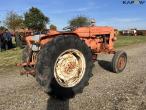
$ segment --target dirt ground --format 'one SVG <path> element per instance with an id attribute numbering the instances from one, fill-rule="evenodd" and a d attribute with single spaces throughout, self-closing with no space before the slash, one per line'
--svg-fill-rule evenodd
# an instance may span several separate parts
<path id="1" fill-rule="evenodd" d="M 104 55 L 98 55 L 98 62 L 95 62 L 95 65 L 93 69 L 93 77 L 90 79 L 89 84 L 84 90 L 82 94 L 78 94 L 75 98 L 65 101 L 61 101 L 51 98 L 43 92 L 41 88 L 33 77 L 21 76 L 19 74 L 19 69 L 15 68 L 11 68 L 4 70 L 0 69 L 0 110 L 146 110 L 146 44 L 140 44 L 122 48 L 122 49 L 126 51 L 128 55 L 128 63 L 126 68 L 124 72 L 117 74 L 110 72 L 111 67 L 110 63 L 112 56 Z"/>

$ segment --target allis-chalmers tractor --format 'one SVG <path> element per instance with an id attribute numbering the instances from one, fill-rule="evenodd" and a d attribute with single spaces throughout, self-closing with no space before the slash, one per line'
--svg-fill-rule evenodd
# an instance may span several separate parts
<path id="1" fill-rule="evenodd" d="M 96 61 L 98 53 L 114 54 L 111 64 L 112 64 L 112 68 L 113 72 L 118 73 L 123 71 L 126 66 L 127 60 L 127 54 L 123 51 L 116 51 L 114 48 L 114 42 L 117 39 L 115 35 L 114 29 L 111 27 L 102 27 L 92 26 L 88 26 L 86 27 L 81 27 L 75 28 L 70 31 L 59 32 L 54 30 L 49 30 L 48 34 L 44 34 L 31 36 L 26 37 L 26 39 L 27 45 L 23 51 L 22 58 L 22 63 L 18 66 L 23 66 L 25 71 L 21 72 L 21 74 L 29 74 L 35 77 L 38 82 L 49 95 L 60 99 L 66 99 L 71 98 L 75 96 L 75 94 L 82 92 L 84 87 L 88 85 L 89 80 L 92 75 L 92 69 L 94 61 Z"/>

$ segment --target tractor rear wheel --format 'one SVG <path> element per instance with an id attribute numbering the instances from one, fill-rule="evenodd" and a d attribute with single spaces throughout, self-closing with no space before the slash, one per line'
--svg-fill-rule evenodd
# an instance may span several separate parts
<path id="1" fill-rule="evenodd" d="M 117 51 L 113 57 L 112 62 L 113 72 L 118 73 L 122 72 L 125 68 L 127 63 L 127 56 L 126 52 L 122 51 Z"/>
<path id="2" fill-rule="evenodd" d="M 31 48 L 27 45 L 26 45 L 22 52 L 22 63 L 25 63 L 30 62 L 30 58 L 32 54 L 32 52 Z M 28 71 L 32 70 L 32 67 L 30 66 L 24 66 L 24 69 Z"/>
<path id="3" fill-rule="evenodd" d="M 24 46 L 23 43 L 21 39 L 21 36 L 16 36 L 15 39 L 16 43 L 16 47 L 20 47 L 22 49 L 26 47 Z"/>
<path id="4" fill-rule="evenodd" d="M 59 36 L 55 38 L 49 43 L 47 44 L 41 49 L 36 67 L 36 77 L 41 86 L 43 86 L 49 95 L 53 96 L 59 99 L 66 99 L 71 98 L 75 96 L 75 94 L 82 92 L 84 87 L 89 84 L 88 83 L 89 79 L 92 75 L 92 66 L 93 68 L 92 56 L 90 48 L 85 44 L 85 42 L 74 36 L 69 35 L 67 36 Z"/>

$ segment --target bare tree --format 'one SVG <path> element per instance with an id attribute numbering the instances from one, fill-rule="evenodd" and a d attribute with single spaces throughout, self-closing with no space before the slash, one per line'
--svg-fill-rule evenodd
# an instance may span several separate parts
<path id="1" fill-rule="evenodd" d="M 23 21 L 23 17 L 19 15 L 15 12 L 12 12 L 12 11 L 8 13 L 5 20 L 4 21 L 5 26 L 9 29 L 14 30 L 12 31 L 16 31 L 16 29 L 19 29 L 24 27 Z"/>

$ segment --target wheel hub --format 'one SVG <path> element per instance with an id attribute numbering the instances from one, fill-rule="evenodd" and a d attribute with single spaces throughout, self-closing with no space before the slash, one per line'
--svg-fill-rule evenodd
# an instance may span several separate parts
<path id="1" fill-rule="evenodd" d="M 59 84 L 60 85 L 64 87 L 72 87 L 79 83 L 84 75 L 86 65 L 85 63 L 85 59 L 83 55 L 79 50 L 74 49 L 70 49 L 60 54 L 60 55 L 56 61 L 54 68 L 54 75 L 56 79 L 56 80 Z"/>
<path id="2" fill-rule="evenodd" d="M 125 66 L 126 62 L 125 63 L 125 58 L 122 56 L 121 56 L 118 61 L 118 67 L 121 71 Z"/>

